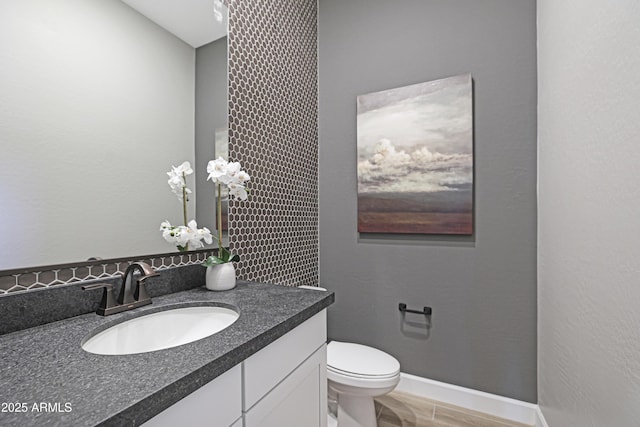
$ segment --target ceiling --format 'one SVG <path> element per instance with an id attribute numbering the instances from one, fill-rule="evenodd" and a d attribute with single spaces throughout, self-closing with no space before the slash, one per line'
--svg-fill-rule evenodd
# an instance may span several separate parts
<path id="1" fill-rule="evenodd" d="M 154 22 L 193 47 L 196 48 L 227 35 L 227 18 L 226 7 L 222 5 L 223 11 L 223 22 L 218 22 L 214 15 L 214 0 L 120 0 L 128 5 Z"/>

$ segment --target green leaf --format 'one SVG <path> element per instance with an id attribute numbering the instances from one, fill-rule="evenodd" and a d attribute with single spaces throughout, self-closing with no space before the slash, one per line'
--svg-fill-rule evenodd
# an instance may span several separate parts
<path id="1" fill-rule="evenodd" d="M 204 261 L 202 265 L 206 267 L 227 263 L 240 261 L 240 257 L 236 254 L 231 254 L 228 250 L 224 249 L 226 250 L 222 251 L 225 256 L 223 258 L 215 256 L 210 256 Z"/>
<path id="2" fill-rule="evenodd" d="M 222 262 L 228 262 L 230 253 L 229 252 L 227 249 L 222 246 L 221 245 L 218 249 L 218 258 L 222 260 L 224 261 Z"/>
<path id="3" fill-rule="evenodd" d="M 177 245 L 177 247 L 180 252 L 184 252 L 188 251 L 187 246 L 183 246 Z"/>
<path id="4" fill-rule="evenodd" d="M 231 253 L 228 249 L 223 247 L 218 247 L 218 256 L 210 256 L 204 261 L 202 265 L 206 267 L 221 264 L 232 262 L 236 262 L 240 260 L 239 256 Z"/>
<path id="5" fill-rule="evenodd" d="M 203 262 L 202 266 L 208 267 L 212 266 L 226 263 L 227 262 L 215 256 L 210 256 Z"/>

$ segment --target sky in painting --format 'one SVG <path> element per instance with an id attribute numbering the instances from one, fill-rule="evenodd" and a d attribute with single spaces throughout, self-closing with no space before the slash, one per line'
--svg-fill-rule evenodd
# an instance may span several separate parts
<path id="1" fill-rule="evenodd" d="M 456 191 L 472 183 L 472 91 L 471 76 L 467 74 L 420 84 L 364 95 L 358 97 L 358 184 L 360 193 L 377 192 L 417 192 Z"/>

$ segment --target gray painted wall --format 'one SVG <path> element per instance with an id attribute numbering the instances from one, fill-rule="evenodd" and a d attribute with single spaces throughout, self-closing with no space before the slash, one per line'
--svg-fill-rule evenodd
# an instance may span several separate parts
<path id="1" fill-rule="evenodd" d="M 630 0 L 603 3 L 594 1 L 539 0 L 539 15 L 539 235 L 539 402 L 549 426 L 598 426 L 635 427 L 640 425 L 640 249 L 637 241 L 640 234 L 639 146 L 640 50 L 640 3 Z"/>
<path id="2" fill-rule="evenodd" d="M 319 0 L 320 284 L 336 292 L 336 303 L 329 310 L 329 338 L 359 342 L 382 349 L 399 358 L 403 372 L 532 402 L 537 400 L 536 377 L 536 1 L 490 0 L 405 0 L 397 3 L 386 0 Z M 356 95 L 452 76 L 469 72 L 473 75 L 475 106 L 475 234 L 470 237 L 449 238 L 434 236 L 367 236 L 356 233 Z M 434 311 L 430 333 L 418 323 L 424 318 L 413 315 L 402 322 L 397 303 L 404 302 L 415 308 L 431 305 Z"/>
<path id="3" fill-rule="evenodd" d="M 227 36 L 196 49 L 195 108 L 195 159 L 196 188 L 195 193 L 197 198 L 196 209 L 196 217 L 200 227 L 206 226 L 212 231 L 216 228 L 215 215 L 215 185 L 207 181 L 207 163 L 216 157 L 214 147 L 216 129 L 227 128 L 228 99 L 227 94 Z"/>

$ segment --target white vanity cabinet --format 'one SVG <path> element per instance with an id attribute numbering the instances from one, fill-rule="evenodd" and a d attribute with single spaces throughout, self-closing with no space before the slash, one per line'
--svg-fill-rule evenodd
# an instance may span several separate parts
<path id="1" fill-rule="evenodd" d="M 326 339 L 326 309 L 322 311 L 248 358 L 238 365 L 165 410 L 144 424 L 145 427 L 166 427 L 179 425 L 221 427 L 325 427 L 327 422 Z"/>

